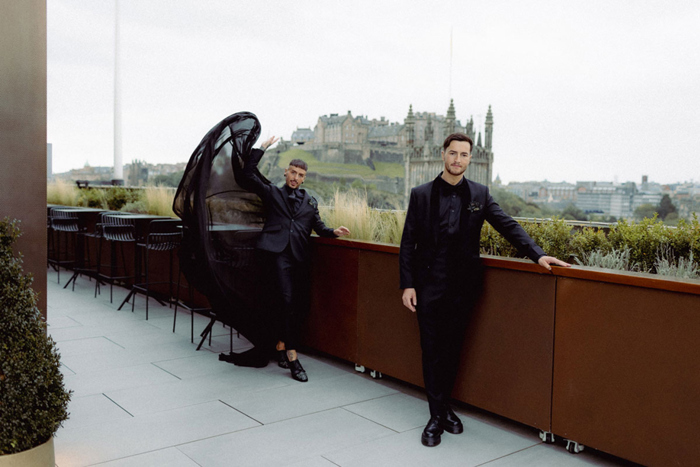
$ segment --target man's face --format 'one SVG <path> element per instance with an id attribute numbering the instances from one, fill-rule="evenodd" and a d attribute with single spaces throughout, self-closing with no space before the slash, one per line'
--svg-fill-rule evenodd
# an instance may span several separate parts
<path id="1" fill-rule="evenodd" d="M 465 141 L 452 141 L 448 147 L 442 151 L 442 158 L 445 164 L 445 170 L 453 176 L 460 176 L 466 171 L 471 159 L 471 148 L 469 143 Z"/>
<path id="2" fill-rule="evenodd" d="M 306 175 L 306 170 L 300 168 L 292 165 L 291 165 L 284 171 L 285 178 L 285 182 L 287 186 L 293 189 L 297 189 L 304 182 Z"/>

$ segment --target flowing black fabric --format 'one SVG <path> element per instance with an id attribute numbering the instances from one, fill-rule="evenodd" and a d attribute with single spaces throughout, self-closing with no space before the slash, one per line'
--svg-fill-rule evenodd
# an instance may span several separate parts
<path id="1" fill-rule="evenodd" d="M 254 247 L 265 220 L 262 203 L 258 196 L 243 189 L 236 181 L 234 170 L 243 166 L 260 134 L 261 126 L 256 116 L 249 112 L 238 112 L 222 120 L 207 133 L 192 154 L 175 196 L 173 211 L 183 220 L 184 232 L 180 250 L 180 265 L 188 283 L 207 297 L 218 320 L 235 329 L 257 346 L 267 346 L 271 341 L 271 325 L 269 315 L 261 300 L 264 291 Z M 258 172 L 259 179 L 271 183 Z"/>

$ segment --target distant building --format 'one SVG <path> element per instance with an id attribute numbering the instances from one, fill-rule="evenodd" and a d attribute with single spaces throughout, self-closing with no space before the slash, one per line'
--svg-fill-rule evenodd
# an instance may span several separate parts
<path id="1" fill-rule="evenodd" d="M 627 182 L 621 185 L 615 185 L 610 182 L 577 182 L 577 195 L 576 206 L 586 213 L 593 213 L 602 214 L 619 218 L 633 218 L 635 209 L 644 204 L 650 204 L 656 206 L 660 203 L 662 196 L 661 192 L 651 192 L 639 191 L 634 182 Z M 643 179 L 642 186 L 649 188 L 648 180 Z"/>
<path id="2" fill-rule="evenodd" d="M 143 186 L 148 184 L 155 176 L 162 175 L 166 175 L 183 171 L 188 163 L 184 162 L 173 164 L 150 164 L 143 161 L 134 160 L 131 164 L 124 164 L 124 172 L 127 178 L 125 181 L 127 186 Z M 85 167 L 78 169 L 74 169 L 67 172 L 54 175 L 54 179 L 58 179 L 70 182 L 80 180 L 91 182 L 90 185 L 112 185 L 113 167 L 109 166 L 101 167 L 92 167 L 86 162 Z"/>
<path id="3" fill-rule="evenodd" d="M 293 144 L 302 145 L 306 143 L 314 141 L 314 131 L 309 128 L 297 128 L 292 134 L 291 140 Z"/>
<path id="4" fill-rule="evenodd" d="M 549 208 L 558 209 L 562 209 L 576 201 L 576 185 L 564 182 L 550 182 L 546 180 L 545 181 L 511 182 L 501 188 L 522 198 L 526 201 L 541 204 L 547 204 Z"/>
<path id="5" fill-rule="evenodd" d="M 127 175 L 127 185 L 135 187 L 138 186 L 143 186 L 147 184 L 149 176 L 149 168 L 145 161 L 134 160 L 128 167 L 126 171 Z"/>

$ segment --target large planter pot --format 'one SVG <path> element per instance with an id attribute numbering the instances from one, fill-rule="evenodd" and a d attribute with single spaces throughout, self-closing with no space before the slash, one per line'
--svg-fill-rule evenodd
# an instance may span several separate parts
<path id="1" fill-rule="evenodd" d="M 48 441 L 41 445 L 26 451 L 13 454 L 5 455 L 0 456 L 0 467 L 55 467 L 55 461 L 53 436 Z"/>

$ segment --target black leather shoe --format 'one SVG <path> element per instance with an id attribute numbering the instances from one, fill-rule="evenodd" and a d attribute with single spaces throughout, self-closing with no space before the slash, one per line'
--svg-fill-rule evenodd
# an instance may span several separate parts
<path id="1" fill-rule="evenodd" d="M 444 416 L 440 418 L 440 426 L 447 432 L 454 434 L 461 434 L 463 431 L 463 424 L 459 418 L 448 405 Z"/>
<path id="2" fill-rule="evenodd" d="M 289 361 L 287 357 L 287 351 L 285 350 L 278 350 L 278 366 L 281 368 L 288 369 L 289 367 Z"/>
<path id="3" fill-rule="evenodd" d="M 441 435 L 443 432 L 443 428 L 441 428 L 441 421 L 440 417 L 436 416 L 432 416 L 422 433 L 421 440 L 422 444 L 427 447 L 433 447 L 439 445 L 441 441 Z"/>
<path id="4" fill-rule="evenodd" d="M 297 360 L 289 361 L 289 367 L 291 371 L 292 378 L 298 381 L 303 382 L 307 382 L 308 378 L 306 373 L 298 359 Z"/>
<path id="5" fill-rule="evenodd" d="M 234 364 L 238 366 L 260 368 L 267 366 L 269 359 L 269 355 L 255 347 L 244 352 L 238 353 L 230 352 L 228 355 L 223 353 L 219 355 L 219 360 Z"/>

